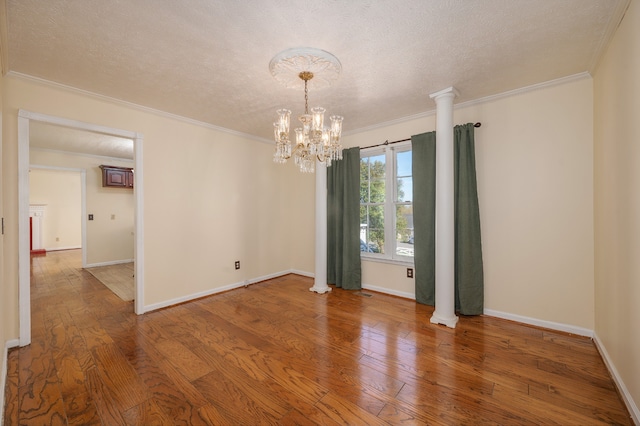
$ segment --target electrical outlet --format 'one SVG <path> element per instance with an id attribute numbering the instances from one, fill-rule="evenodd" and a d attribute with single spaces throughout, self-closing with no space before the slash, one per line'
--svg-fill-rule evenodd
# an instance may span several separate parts
<path id="1" fill-rule="evenodd" d="M 58 237 L 56 237 L 55 241 L 58 242 L 60 241 L 60 238 Z"/>
<path id="2" fill-rule="evenodd" d="M 413 278 L 414 274 L 413 276 L 413 268 L 407 268 L 407 277 L 409 278 Z"/>
<path id="3" fill-rule="evenodd" d="M 235 269 L 238 270 L 240 269 L 240 261 L 235 261 Z"/>

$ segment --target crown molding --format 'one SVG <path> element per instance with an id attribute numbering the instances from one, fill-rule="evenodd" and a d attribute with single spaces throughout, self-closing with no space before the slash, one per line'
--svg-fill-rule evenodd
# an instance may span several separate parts
<path id="1" fill-rule="evenodd" d="M 536 91 L 553 87 L 566 84 L 573 82 L 592 78 L 591 74 L 587 72 L 581 72 L 583 73 L 574 74 L 569 76 L 563 77 L 545 82 L 535 84 L 493 95 L 460 103 L 454 105 L 454 110 L 464 108 L 471 106 L 495 101 L 501 99 Z"/>
<path id="2" fill-rule="evenodd" d="M 590 73 L 586 72 L 580 73 L 528 86 L 473 100 L 468 101 L 453 105 L 454 110 L 495 101 L 501 99 L 565 84 L 589 78 L 592 78 Z M 345 136 L 349 136 L 395 125 L 432 116 L 436 114 L 436 108 L 424 112 L 404 117 L 349 131 L 344 133 Z"/>
<path id="3" fill-rule="evenodd" d="M 132 103 L 54 82 L 20 73 L 10 71 L 7 75 L 15 78 L 33 82 L 74 93 L 81 94 L 99 100 L 134 109 L 198 126 L 272 145 L 273 141 L 260 137 L 240 132 L 181 116 Z M 454 110 L 497 100 L 530 92 L 548 88 L 588 78 L 592 78 L 589 72 L 580 73 L 548 81 L 481 98 L 460 103 L 453 106 Z M 421 119 L 435 115 L 435 108 L 420 113 L 395 119 L 356 129 L 343 133 L 344 136 L 349 136 L 411 121 Z"/>
<path id="4" fill-rule="evenodd" d="M 408 116 L 402 117 L 368 126 L 344 132 L 343 133 L 344 136 L 349 136 L 388 127 L 394 125 L 400 124 L 411 121 L 425 118 L 430 116 L 434 116 L 436 112 L 436 109 L 431 110 Z"/>
<path id="5" fill-rule="evenodd" d="M 92 98 L 101 101 L 129 108 L 174 120 L 201 127 L 264 143 L 273 144 L 271 140 L 245 133 L 236 131 L 204 122 L 137 104 L 104 95 L 99 94 L 52 81 L 13 71 L 8 71 L 7 76 L 43 85 Z"/>

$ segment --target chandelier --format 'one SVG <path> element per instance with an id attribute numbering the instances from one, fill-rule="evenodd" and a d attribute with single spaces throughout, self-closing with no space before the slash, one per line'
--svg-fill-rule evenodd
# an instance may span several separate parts
<path id="1" fill-rule="evenodd" d="M 295 145 L 289 137 L 291 111 L 287 109 L 277 109 L 277 120 L 274 124 L 275 151 L 273 159 L 275 163 L 284 164 L 291 156 L 301 172 L 314 173 L 316 160 L 326 166 L 330 166 L 332 160 L 342 160 L 342 153 L 341 138 L 343 117 L 336 115 L 329 116 L 330 122 L 329 127 L 325 127 L 324 115 L 326 110 L 320 106 L 309 109 L 308 104 L 308 94 L 310 81 L 315 78 L 314 83 L 316 88 L 328 87 L 338 76 L 341 70 L 340 62 L 330 53 L 318 49 L 306 48 L 297 48 L 284 51 L 274 57 L 270 64 L 270 69 L 273 76 L 287 87 L 299 87 L 303 82 L 305 97 L 305 106 L 304 113 L 298 117 L 302 127 L 295 128 Z"/>

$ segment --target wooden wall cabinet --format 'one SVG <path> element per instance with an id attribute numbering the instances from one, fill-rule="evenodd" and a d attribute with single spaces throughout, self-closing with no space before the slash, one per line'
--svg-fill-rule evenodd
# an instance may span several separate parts
<path id="1" fill-rule="evenodd" d="M 134 175 L 133 168 L 120 167 L 104 165 L 100 166 L 102 173 L 102 187 L 112 187 L 133 188 L 134 184 Z"/>

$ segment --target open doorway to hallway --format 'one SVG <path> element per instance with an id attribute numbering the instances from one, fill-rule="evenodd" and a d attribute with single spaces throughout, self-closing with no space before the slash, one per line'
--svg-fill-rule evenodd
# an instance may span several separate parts
<path id="1" fill-rule="evenodd" d="M 18 133 L 19 147 L 19 268 L 20 346 L 29 345 L 31 336 L 29 249 L 29 171 L 32 166 L 46 166 L 56 168 L 75 168 L 84 171 L 86 178 L 83 185 L 82 218 L 82 266 L 97 266 L 124 261 L 135 260 L 135 296 L 134 309 L 137 314 L 143 313 L 143 294 L 142 195 L 142 135 L 132 132 L 19 110 L 19 129 Z M 129 194 L 108 192 L 115 188 L 102 188 L 100 165 L 106 164 L 119 166 L 123 164 L 108 164 L 119 161 L 127 162 L 135 172 L 135 184 L 131 195 L 131 189 L 122 188 Z M 111 229 L 105 233 L 110 236 L 127 235 L 118 241 L 122 246 L 107 244 L 93 243 L 90 236 L 93 230 L 100 230 L 99 225 L 92 228 L 90 218 L 96 219 L 96 215 L 106 220 L 107 226 L 111 225 Z M 115 211 L 114 198 L 93 204 L 91 191 L 106 196 L 126 198 L 134 217 L 122 222 L 125 226 L 117 226 L 118 220 L 127 217 L 125 210 Z M 99 213 L 86 211 L 89 206 L 97 208 Z M 109 250 L 118 253 L 109 259 Z M 127 153 L 131 158 L 125 158 L 123 153 Z M 98 247 L 92 251 L 92 246 Z"/>

